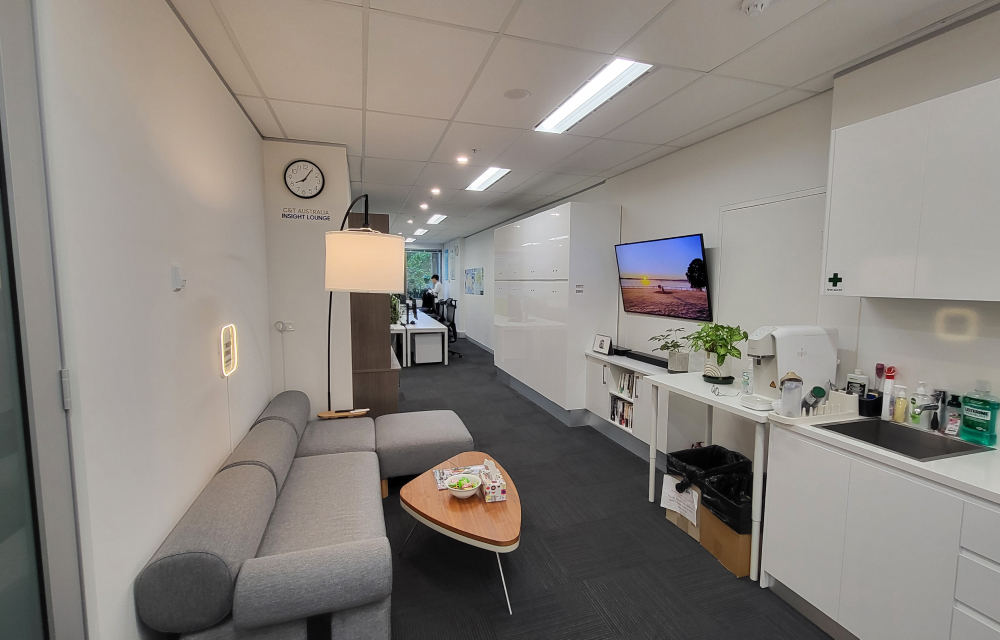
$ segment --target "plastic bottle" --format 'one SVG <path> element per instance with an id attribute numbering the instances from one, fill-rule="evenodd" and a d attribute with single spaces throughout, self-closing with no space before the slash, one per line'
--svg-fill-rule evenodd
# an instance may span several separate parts
<path id="1" fill-rule="evenodd" d="M 864 398 L 867 392 L 869 384 L 868 376 L 862 374 L 861 369 L 855 369 L 854 374 L 848 374 L 846 378 L 847 383 L 846 388 L 847 393 L 855 395 L 860 398 Z"/>
<path id="2" fill-rule="evenodd" d="M 962 426 L 960 430 L 960 437 L 967 441 L 986 446 L 994 446 L 997 440 L 996 429 L 997 413 L 1000 408 L 1000 399 L 991 393 L 989 380 L 978 380 L 976 386 L 976 390 L 964 396 L 962 400 L 963 410 Z"/>
<path id="3" fill-rule="evenodd" d="M 885 380 L 883 390 L 883 399 L 882 420 L 888 421 L 893 419 L 894 410 L 893 395 L 894 380 L 897 369 L 893 366 L 888 366 L 885 370 Z"/>
<path id="4" fill-rule="evenodd" d="M 934 412 L 928 409 L 917 414 L 917 408 L 928 404 L 933 404 L 933 398 L 927 394 L 924 381 L 919 381 L 917 389 L 910 401 L 909 420 L 912 424 L 917 425 L 924 429 L 930 430 L 930 420 Z"/>
<path id="5" fill-rule="evenodd" d="M 909 414 L 909 405 L 907 399 L 907 388 L 903 385 L 895 385 L 893 391 L 893 400 L 892 402 L 893 410 L 892 421 L 900 423 L 907 423 Z"/>
<path id="6" fill-rule="evenodd" d="M 961 399 L 959 394 L 952 394 L 946 405 L 944 413 L 944 418 L 941 423 L 942 425 L 941 431 L 946 435 L 953 436 L 958 436 L 962 423 L 962 406 Z"/>

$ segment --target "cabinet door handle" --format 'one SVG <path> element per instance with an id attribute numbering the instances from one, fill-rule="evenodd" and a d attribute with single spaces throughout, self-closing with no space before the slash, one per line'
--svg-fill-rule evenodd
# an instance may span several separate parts
<path id="1" fill-rule="evenodd" d="M 607 367 L 607 365 L 603 365 L 602 368 L 602 384 L 606 384 L 606 380 L 605 375 Z"/>

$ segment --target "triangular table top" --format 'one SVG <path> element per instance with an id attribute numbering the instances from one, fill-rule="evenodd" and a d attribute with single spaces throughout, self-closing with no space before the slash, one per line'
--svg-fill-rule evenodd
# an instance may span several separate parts
<path id="1" fill-rule="evenodd" d="M 486 503 L 481 493 L 466 499 L 454 498 L 448 490 L 438 490 L 432 470 L 483 464 L 485 459 L 493 459 L 489 455 L 479 452 L 465 452 L 442 462 L 403 486 L 400 491 L 400 500 L 404 509 L 424 524 L 448 536 L 474 546 L 502 553 L 513 551 L 519 544 L 521 524 L 521 508 L 518 493 L 510 476 L 497 461 L 496 466 L 505 479 L 507 500 L 500 502 Z"/>

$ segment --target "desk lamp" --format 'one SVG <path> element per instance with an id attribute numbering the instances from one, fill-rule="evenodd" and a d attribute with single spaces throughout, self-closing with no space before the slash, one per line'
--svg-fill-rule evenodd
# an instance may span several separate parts
<path id="1" fill-rule="evenodd" d="M 325 289 L 330 292 L 328 312 L 327 351 L 327 371 L 328 411 L 332 411 L 330 333 L 332 325 L 332 292 L 337 291 L 364 293 L 381 293 L 390 294 L 403 292 L 405 247 L 403 236 L 380 233 L 370 227 L 369 216 L 368 194 L 362 194 L 353 200 L 347 209 L 339 231 L 326 232 L 326 252 Z M 352 208 L 360 199 L 364 199 L 364 224 L 358 229 L 344 229 Z"/>

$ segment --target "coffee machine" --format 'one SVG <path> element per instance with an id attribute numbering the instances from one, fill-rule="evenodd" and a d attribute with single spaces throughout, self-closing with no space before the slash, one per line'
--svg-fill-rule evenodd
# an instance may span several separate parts
<path id="1" fill-rule="evenodd" d="M 753 360 L 753 394 L 740 397 L 742 406 L 757 410 L 771 410 L 773 402 L 780 397 L 779 379 L 787 373 L 794 372 L 803 379 L 803 389 L 808 390 L 818 385 L 829 391 L 836 380 L 838 335 L 837 330 L 813 326 L 795 325 L 791 326 L 764 326 L 753 332 L 748 338 L 747 355 Z"/>

